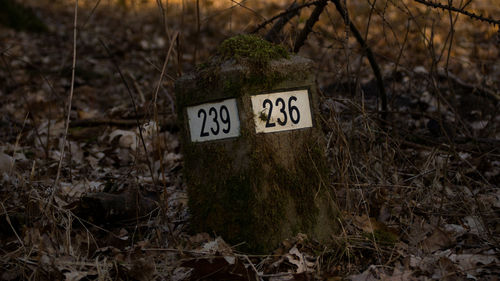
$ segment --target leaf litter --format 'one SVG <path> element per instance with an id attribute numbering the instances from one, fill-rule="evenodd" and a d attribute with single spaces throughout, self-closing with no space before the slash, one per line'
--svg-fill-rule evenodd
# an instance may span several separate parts
<path id="1" fill-rule="evenodd" d="M 405 59 L 403 68 L 392 62 L 381 63 L 394 113 L 390 131 L 382 129 L 376 113 L 377 105 L 373 88 L 374 80 L 361 54 L 353 51 L 349 60 L 342 49 L 325 46 L 324 34 L 330 27 L 322 25 L 300 54 L 318 61 L 318 85 L 322 94 L 321 106 L 333 176 L 331 186 L 342 211 L 341 232 L 332 236 L 332 245 L 322 245 L 302 234 L 284 241 L 272 254 L 252 255 L 238 251 L 238 245 L 230 245 L 214 233 L 190 233 L 186 188 L 182 179 L 182 162 L 172 100 L 173 82 L 179 71 L 192 71 L 195 58 L 207 58 L 221 40 L 248 24 L 237 20 L 247 9 L 233 7 L 230 14 L 222 12 L 219 19 L 205 22 L 199 39 L 194 39 L 197 29 L 191 25 L 180 26 L 181 6 L 174 6 L 166 21 L 169 29 L 185 29 L 184 64 L 171 59 L 159 93 L 158 105 L 151 102 L 169 41 L 165 35 L 157 7 L 141 10 L 128 3 L 124 7 L 101 4 L 93 15 L 90 0 L 79 7 L 84 18 L 92 19 L 84 26 L 80 22 L 75 100 L 69 116 L 76 126 L 71 126 L 60 184 L 52 186 L 60 154 L 60 138 L 64 131 L 64 104 L 70 84 L 70 37 L 73 17 L 71 5 L 62 1 L 46 6 L 40 1 L 27 1 L 46 21 L 50 34 L 36 34 L 15 31 L 1 26 L 0 102 L 0 199 L 1 280 L 106 280 L 126 279 L 149 280 L 494 280 L 500 273 L 499 260 L 500 160 L 499 156 L 500 122 L 498 102 L 485 97 L 488 89 L 498 94 L 498 58 L 489 53 L 498 52 L 498 46 L 492 46 L 484 26 L 471 23 L 457 25 L 456 32 L 476 36 L 473 43 L 464 36 L 457 43 L 456 52 L 462 59 L 453 60 L 448 69 L 461 76 L 448 75 L 443 68 L 432 69 L 419 54 Z M 136 98 L 135 108 L 113 64 L 99 42 L 100 37 L 108 44 Z M 346 74 L 337 73 L 346 65 L 359 70 L 360 79 L 356 83 Z M 258 13 L 273 15 L 284 7 L 256 4 Z M 317 56 L 326 54 L 339 59 L 327 65 Z M 297 20 L 286 33 L 290 40 L 302 21 Z M 380 54 L 391 54 L 388 48 L 374 43 Z M 393 7 L 388 4 L 386 21 L 393 19 Z M 352 5 L 367 6 L 364 1 L 352 1 Z M 203 6 L 207 14 L 217 7 Z M 202 47 L 193 55 L 195 42 Z M 123 208 L 123 202 L 130 203 L 133 209 Z M 159 117 L 152 114 L 156 105 Z"/>

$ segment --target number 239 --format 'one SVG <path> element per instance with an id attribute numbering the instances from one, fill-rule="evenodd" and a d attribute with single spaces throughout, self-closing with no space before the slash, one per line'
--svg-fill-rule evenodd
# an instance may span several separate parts
<path id="1" fill-rule="evenodd" d="M 224 105 L 222 105 L 218 112 L 215 107 L 210 107 L 208 111 L 208 116 L 205 109 L 199 109 L 198 114 L 198 118 L 202 118 L 202 126 L 200 134 L 200 137 L 205 137 L 209 136 L 209 132 L 206 130 L 207 116 L 212 117 L 212 123 L 216 126 L 210 128 L 210 132 L 214 135 L 218 135 L 220 131 L 219 118 L 220 115 L 220 120 L 226 127 L 221 129 L 224 134 L 228 134 L 231 128 L 231 123 L 230 116 L 228 108 Z"/>

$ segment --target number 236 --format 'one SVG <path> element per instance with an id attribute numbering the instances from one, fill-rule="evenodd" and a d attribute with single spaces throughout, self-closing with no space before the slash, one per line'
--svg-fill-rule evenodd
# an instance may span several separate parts
<path id="1" fill-rule="evenodd" d="M 277 108 L 278 106 L 281 116 L 277 118 L 277 123 L 281 126 L 285 126 L 288 121 L 288 117 L 290 117 L 290 121 L 294 124 L 298 124 L 300 121 L 300 112 L 298 108 L 291 103 L 297 101 L 297 97 L 291 96 L 286 104 L 284 98 L 277 98 L 274 104 Z M 263 120 L 266 120 L 266 124 L 265 127 L 267 128 L 276 126 L 276 122 L 271 122 L 271 118 L 273 110 L 273 102 L 269 99 L 264 99 L 262 107 L 265 109 L 269 108 L 267 116 L 263 115 Z"/>

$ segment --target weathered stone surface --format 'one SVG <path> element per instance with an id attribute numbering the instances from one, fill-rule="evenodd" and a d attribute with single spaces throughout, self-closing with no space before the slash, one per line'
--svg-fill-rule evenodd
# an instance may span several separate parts
<path id="1" fill-rule="evenodd" d="M 250 65 L 232 60 L 213 62 L 196 73 L 182 77 L 176 84 L 176 97 L 179 121 L 182 129 L 182 144 L 184 156 L 184 174 L 188 189 L 192 231 L 203 231 L 220 235 L 226 240 L 234 244 L 245 242 L 244 248 L 253 252 L 265 252 L 274 249 L 281 241 L 298 233 L 304 233 L 325 243 L 336 230 L 336 207 L 325 184 L 329 180 L 324 141 L 319 122 L 318 102 L 315 85 L 311 72 L 312 62 L 296 55 L 288 59 L 274 60 L 263 66 Z M 295 89 L 308 89 L 314 127 L 273 133 L 256 134 L 250 96 L 278 91 L 286 91 Z M 204 103 L 236 97 L 242 133 L 239 137 L 199 143 L 190 141 L 186 111 L 186 107 Z"/>

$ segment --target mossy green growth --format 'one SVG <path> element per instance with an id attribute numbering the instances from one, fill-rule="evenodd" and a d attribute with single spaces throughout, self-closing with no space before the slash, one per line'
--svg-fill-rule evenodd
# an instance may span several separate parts
<path id="1" fill-rule="evenodd" d="M 373 235 L 372 233 L 365 232 L 364 231 L 363 236 L 371 240 L 372 240 L 374 237 L 376 242 L 382 245 L 387 246 L 393 246 L 399 240 L 397 235 L 390 231 L 385 229 L 377 229 L 373 231 Z"/>
<path id="2" fill-rule="evenodd" d="M 217 50 L 223 61 L 224 60 L 235 58 L 238 62 L 244 61 L 256 66 L 267 66 L 271 60 L 286 58 L 287 60 L 290 56 L 287 50 L 282 46 L 273 44 L 255 35 L 238 35 L 224 41 Z"/>
<path id="3" fill-rule="evenodd" d="M 240 97 L 249 93 L 258 93 L 275 89 L 285 82 L 289 84 L 293 81 L 304 81 L 308 79 L 311 68 L 307 62 L 289 54 L 283 46 L 273 44 L 253 35 L 238 35 L 224 41 L 218 49 L 217 53 L 207 61 L 196 66 L 196 71 L 187 79 L 181 79 L 176 84 L 176 102 L 181 108 L 186 105 L 206 102 L 212 100 L 219 100 L 232 97 Z M 291 88 L 303 86 L 298 82 L 292 82 L 296 85 L 286 86 Z"/>
<path id="4" fill-rule="evenodd" d="M 267 146 L 269 138 L 261 138 L 253 134 L 242 133 L 243 143 L 233 142 L 208 143 L 203 145 L 188 143 L 184 145 L 185 161 L 185 168 L 190 169 L 185 174 L 188 186 L 189 208 L 192 216 L 190 225 L 193 232 L 212 232 L 222 236 L 230 244 L 243 244 L 237 249 L 254 253 L 269 253 L 285 239 L 303 233 L 316 238 L 323 238 L 331 235 L 331 225 L 321 225 L 321 234 L 316 228 L 320 220 L 320 210 L 315 197 L 322 197 L 325 189 L 321 180 L 327 180 L 327 165 L 324 157 L 313 148 L 315 144 L 313 138 L 298 137 L 301 141 L 288 144 L 292 151 L 296 151 L 293 162 L 286 167 L 280 158 L 273 154 L 277 145 Z M 237 157 L 234 152 L 246 147 L 249 152 Z M 336 211 L 327 207 L 328 216 L 333 220 Z M 301 133 L 307 135 L 306 131 Z"/>

